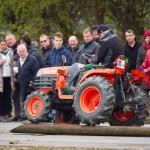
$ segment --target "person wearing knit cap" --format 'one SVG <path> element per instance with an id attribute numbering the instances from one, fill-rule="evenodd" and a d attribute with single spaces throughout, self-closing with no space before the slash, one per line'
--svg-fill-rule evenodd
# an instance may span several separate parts
<path id="1" fill-rule="evenodd" d="M 131 70 L 135 70 L 136 68 L 136 63 L 137 59 L 138 51 L 142 44 L 136 40 L 136 37 L 134 31 L 131 29 L 129 29 L 125 31 L 126 44 L 124 46 L 125 56 L 128 57 L 128 58 L 130 62 L 130 66 L 129 67 L 128 72 L 131 72 Z"/>
<path id="2" fill-rule="evenodd" d="M 146 30 L 144 33 L 144 41 L 142 45 L 139 49 L 137 59 L 136 65 L 136 69 L 140 69 L 138 68 L 142 69 L 140 67 L 144 61 L 146 56 L 147 51 L 150 49 L 150 30 Z M 148 86 L 147 83 L 143 83 L 141 87 L 148 95 L 149 90 L 147 86 Z"/>
<path id="3" fill-rule="evenodd" d="M 113 68 L 113 63 L 115 60 L 119 55 L 123 55 L 124 53 L 123 49 L 123 45 L 121 41 L 117 35 L 112 31 L 109 29 L 107 25 L 102 25 L 104 24 L 100 25 L 97 29 L 97 31 L 99 38 L 99 48 L 97 52 L 97 54 L 93 59 L 89 59 L 89 62 L 97 64 L 101 63 L 107 68 Z"/>

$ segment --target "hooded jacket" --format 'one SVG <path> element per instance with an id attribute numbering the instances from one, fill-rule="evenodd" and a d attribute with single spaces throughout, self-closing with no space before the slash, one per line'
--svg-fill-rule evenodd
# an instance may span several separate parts
<path id="1" fill-rule="evenodd" d="M 97 52 L 97 54 L 92 60 L 92 62 L 97 64 L 101 63 L 107 68 L 113 68 L 113 63 L 118 56 L 120 55 L 124 55 L 123 46 L 122 42 L 121 41 L 117 35 L 110 30 L 107 30 L 105 35 L 99 40 L 99 48 Z"/>

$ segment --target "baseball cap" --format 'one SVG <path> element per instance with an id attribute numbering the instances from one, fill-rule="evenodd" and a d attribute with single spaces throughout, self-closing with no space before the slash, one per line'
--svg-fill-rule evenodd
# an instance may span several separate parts
<path id="1" fill-rule="evenodd" d="M 99 34 L 110 29 L 108 27 L 107 25 L 102 25 L 104 24 L 100 25 L 97 29 L 97 33 Z"/>

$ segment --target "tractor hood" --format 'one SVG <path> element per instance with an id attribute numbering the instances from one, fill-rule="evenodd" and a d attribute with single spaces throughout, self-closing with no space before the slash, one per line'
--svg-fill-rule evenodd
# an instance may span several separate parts
<path id="1" fill-rule="evenodd" d="M 58 67 L 54 67 L 42 68 L 39 70 L 36 76 L 40 77 L 41 76 L 49 76 L 54 75 L 52 76 L 57 76 L 58 72 L 58 70 L 67 70 L 69 66 L 60 66 Z"/>

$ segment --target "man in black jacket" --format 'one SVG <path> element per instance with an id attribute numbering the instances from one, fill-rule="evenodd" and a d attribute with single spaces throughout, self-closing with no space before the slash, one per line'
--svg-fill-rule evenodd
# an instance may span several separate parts
<path id="1" fill-rule="evenodd" d="M 81 50 L 80 52 L 80 46 L 78 40 L 76 36 L 73 35 L 69 37 L 68 42 L 69 46 L 68 46 L 72 56 L 72 64 L 76 63 L 78 61 L 80 54 Z"/>
<path id="2" fill-rule="evenodd" d="M 18 77 L 21 88 L 21 92 L 22 102 L 23 104 L 26 99 L 27 95 L 29 95 L 33 90 L 33 86 L 32 88 L 31 83 L 34 79 L 36 75 L 39 68 L 38 62 L 36 58 L 35 57 L 28 54 L 27 49 L 25 46 L 25 45 L 22 44 L 17 47 L 17 51 L 19 55 L 20 59 L 19 57 L 18 64 Z"/>
<path id="3" fill-rule="evenodd" d="M 49 62 L 49 55 L 53 47 L 53 42 L 51 38 L 50 40 L 50 37 L 45 34 L 42 34 L 39 39 L 40 41 L 40 43 L 42 47 L 42 51 L 41 55 L 42 59 L 42 63 L 43 67 L 42 65 L 43 69 L 45 67 L 50 67 Z"/>
<path id="4" fill-rule="evenodd" d="M 85 59 L 85 55 L 88 56 L 95 56 L 99 47 L 98 43 L 95 41 L 92 30 L 91 28 L 87 28 L 83 30 L 83 34 L 84 44 L 82 45 L 81 46 L 79 50 L 80 52 L 81 50 L 80 55 L 78 61 L 78 63 L 86 64 L 89 63 L 87 59 L 86 57 Z"/>
<path id="5" fill-rule="evenodd" d="M 136 41 L 135 34 L 133 30 L 131 29 L 129 29 L 125 31 L 125 37 L 127 42 L 124 46 L 125 56 L 129 58 L 130 62 L 130 66 L 128 71 L 130 72 L 131 70 L 135 70 L 136 68 L 136 63 L 137 59 L 138 51 L 142 44 L 140 42 Z"/>
<path id="6" fill-rule="evenodd" d="M 92 61 L 92 62 L 97 64 L 101 63 L 107 68 L 113 68 L 113 63 L 115 60 L 119 55 L 123 55 L 124 53 L 123 49 L 123 45 L 121 41 L 117 35 L 108 28 L 108 26 L 104 25 L 100 25 L 97 30 L 97 31 L 99 38 L 99 50 L 97 51 L 97 55 L 91 60 L 88 61 Z"/>

